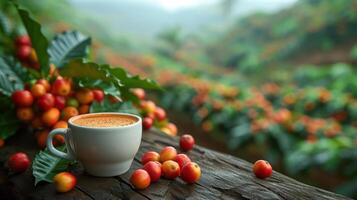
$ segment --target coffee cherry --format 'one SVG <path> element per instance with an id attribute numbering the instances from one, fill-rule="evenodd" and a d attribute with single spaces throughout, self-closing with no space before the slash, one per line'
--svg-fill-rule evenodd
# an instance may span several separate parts
<path id="1" fill-rule="evenodd" d="M 99 89 L 95 89 L 93 90 L 92 91 L 94 96 L 94 100 L 98 102 L 102 102 L 104 100 L 104 96 L 105 96 L 103 91 Z"/>
<path id="2" fill-rule="evenodd" d="M 61 172 L 54 176 L 53 181 L 53 182 L 55 185 L 57 192 L 61 192 L 61 193 L 70 191 L 71 190 L 75 187 L 77 181 L 75 176 L 72 174 L 68 172 Z"/>
<path id="3" fill-rule="evenodd" d="M 22 62 L 24 62 L 28 61 L 29 57 L 31 53 L 32 49 L 30 46 L 20 46 L 17 50 L 16 54 L 18 59 Z"/>
<path id="4" fill-rule="evenodd" d="M 47 92 L 49 92 L 51 87 L 50 83 L 45 79 L 40 79 L 36 81 L 36 84 L 40 84 L 44 86 Z"/>
<path id="5" fill-rule="evenodd" d="M 0 138 L 0 148 L 4 147 L 5 143 L 4 139 Z"/>
<path id="6" fill-rule="evenodd" d="M 30 92 L 26 90 L 17 90 L 19 91 L 15 91 L 12 95 L 12 100 L 15 105 L 21 107 L 27 107 L 32 105 L 33 101 L 33 97 L 31 93 L 32 92 Z"/>
<path id="7" fill-rule="evenodd" d="M 152 127 L 153 123 L 153 119 L 148 117 L 146 117 L 143 119 L 142 126 L 143 124 L 143 129 L 146 130 L 150 129 Z"/>
<path id="8" fill-rule="evenodd" d="M 155 161 L 150 161 L 146 163 L 143 168 L 146 172 L 147 171 L 150 176 L 151 182 L 155 182 L 159 180 L 161 176 L 161 164 L 159 162 Z"/>
<path id="9" fill-rule="evenodd" d="M 40 147 L 42 149 L 46 148 L 48 135 L 49 134 L 49 130 L 48 129 L 44 129 L 42 130 L 41 130 L 37 132 L 36 133 L 36 138 L 38 147 Z"/>
<path id="10" fill-rule="evenodd" d="M 41 119 L 41 117 L 38 117 L 38 116 L 34 118 L 31 122 L 31 126 L 35 129 L 39 129 L 43 127 L 43 123 Z"/>
<path id="11" fill-rule="evenodd" d="M 187 151 L 192 149 L 195 143 L 195 142 L 194 138 L 190 135 L 188 134 L 184 134 L 186 135 L 182 135 L 180 138 L 180 146 L 182 150 Z"/>
<path id="12" fill-rule="evenodd" d="M 76 93 L 76 98 L 80 104 L 88 104 L 92 103 L 93 99 L 94 101 L 94 96 L 92 91 L 88 89 L 82 89 Z"/>
<path id="13" fill-rule="evenodd" d="M 150 176 L 147 171 L 146 171 L 142 169 L 138 169 L 134 171 L 130 178 L 130 181 L 133 186 L 137 189 L 143 189 L 147 188 L 150 184 L 151 181 Z"/>
<path id="14" fill-rule="evenodd" d="M 141 100 L 145 99 L 146 94 L 145 96 L 145 90 L 140 88 L 137 88 L 132 90 L 133 94 L 139 98 Z"/>
<path id="15" fill-rule="evenodd" d="M 177 162 L 170 160 L 166 160 L 162 165 L 162 172 L 164 177 L 168 179 L 174 179 L 180 175 L 180 168 Z"/>
<path id="16" fill-rule="evenodd" d="M 37 54 L 35 50 L 36 49 L 31 48 L 31 50 L 30 54 L 28 58 L 28 62 L 29 62 L 31 67 L 37 69 L 39 69 L 38 59 Z"/>
<path id="17" fill-rule="evenodd" d="M 198 181 L 201 175 L 201 170 L 197 163 L 192 162 L 188 162 L 182 169 L 181 174 L 182 181 L 183 180 L 188 183 L 193 183 Z"/>
<path id="18" fill-rule="evenodd" d="M 27 107 L 23 108 L 18 108 L 16 114 L 17 114 L 17 118 L 22 121 L 27 122 L 31 121 L 34 117 L 34 115 L 33 111 L 31 107 Z"/>
<path id="19" fill-rule="evenodd" d="M 52 87 L 52 93 L 56 95 L 65 96 L 69 95 L 71 91 L 71 85 L 69 81 L 62 78 L 57 78 L 53 84 Z"/>
<path id="20" fill-rule="evenodd" d="M 177 154 L 177 152 L 175 148 L 171 146 L 167 146 L 163 148 L 160 153 L 160 162 L 164 162 L 168 160 L 174 160 Z"/>
<path id="21" fill-rule="evenodd" d="M 56 108 L 52 108 L 46 111 L 42 114 L 42 120 L 45 125 L 49 127 L 53 126 L 58 121 L 60 117 L 60 111 Z"/>
<path id="22" fill-rule="evenodd" d="M 61 120 L 57 122 L 56 123 L 53 127 L 53 129 L 60 128 L 68 128 L 68 123 L 65 121 Z"/>
<path id="23" fill-rule="evenodd" d="M 172 135 L 176 136 L 178 131 L 176 125 L 172 123 L 168 123 L 166 126 L 167 130 L 168 128 L 172 134 Z"/>
<path id="24" fill-rule="evenodd" d="M 182 169 L 184 165 L 192 161 L 190 159 L 186 154 L 178 154 L 175 158 L 175 160 L 179 165 L 181 169 Z"/>
<path id="25" fill-rule="evenodd" d="M 66 104 L 66 100 L 65 97 L 61 96 L 55 96 L 54 107 L 58 108 L 60 110 L 64 109 Z"/>
<path id="26" fill-rule="evenodd" d="M 162 121 L 166 119 L 166 114 L 165 110 L 159 107 L 156 107 L 155 111 L 154 112 L 155 119 L 159 121 Z"/>
<path id="27" fill-rule="evenodd" d="M 257 178 L 264 179 L 271 176 L 272 174 L 272 168 L 269 162 L 268 162 L 264 160 L 259 160 L 255 162 L 253 166 L 253 171 Z"/>
<path id="28" fill-rule="evenodd" d="M 76 107 L 76 109 L 79 105 L 79 103 L 77 99 L 73 98 L 69 98 L 66 103 L 67 106 Z"/>
<path id="29" fill-rule="evenodd" d="M 160 157 L 160 156 L 157 152 L 151 151 L 145 153 L 144 154 L 141 158 L 141 162 L 143 165 L 150 161 L 159 161 Z"/>
<path id="30" fill-rule="evenodd" d="M 90 106 L 88 105 L 80 105 L 78 109 L 79 114 L 85 114 L 89 113 L 90 109 Z"/>
<path id="31" fill-rule="evenodd" d="M 147 101 L 141 101 L 140 106 L 140 107 L 144 113 L 154 113 L 154 112 L 156 108 L 156 106 L 154 102 L 149 100 Z"/>
<path id="32" fill-rule="evenodd" d="M 11 171 L 19 173 L 22 172 L 27 171 L 25 170 L 29 167 L 31 162 L 29 158 L 26 154 L 22 152 L 18 152 L 18 153 L 13 154 L 9 157 L 8 161 L 8 165 Z"/>
<path id="33" fill-rule="evenodd" d="M 58 134 L 54 136 L 53 142 L 55 146 L 59 146 L 64 144 L 65 140 L 64 136 Z M 60 120 L 60 121 L 57 122 L 53 127 L 53 129 L 62 128 L 68 128 L 68 123 L 65 121 Z"/>
<path id="34" fill-rule="evenodd" d="M 31 89 L 31 94 L 32 92 L 33 97 L 35 97 L 35 98 L 43 96 L 46 92 L 46 89 L 44 85 L 40 84 L 36 83 L 38 84 L 34 84 Z"/>
<path id="35" fill-rule="evenodd" d="M 172 130 L 166 127 L 162 127 L 161 129 L 160 127 L 160 130 L 168 135 L 173 136 L 177 136 L 171 131 Z"/>
<path id="36" fill-rule="evenodd" d="M 55 105 L 55 98 L 51 93 L 47 93 L 43 95 L 38 99 L 37 103 L 40 109 L 44 111 L 46 111 L 54 107 Z"/>
<path id="37" fill-rule="evenodd" d="M 64 121 L 68 121 L 71 117 L 76 116 L 80 113 L 78 111 L 75 107 L 67 107 L 63 109 L 62 112 L 62 118 Z"/>
<path id="38" fill-rule="evenodd" d="M 27 35 L 19 35 L 21 36 L 17 36 L 15 40 L 15 43 L 17 47 L 24 46 L 31 46 L 31 41 L 29 36 Z"/>

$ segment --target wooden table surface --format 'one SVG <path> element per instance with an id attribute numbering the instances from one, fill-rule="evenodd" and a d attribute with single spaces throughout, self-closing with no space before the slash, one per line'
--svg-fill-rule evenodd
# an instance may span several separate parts
<path id="1" fill-rule="evenodd" d="M 123 175 L 110 178 L 100 178 L 87 175 L 80 165 L 71 171 L 76 175 L 78 181 L 75 189 L 69 192 L 60 194 L 56 192 L 53 184 L 45 183 L 39 184 L 34 188 L 34 179 L 31 174 L 31 169 L 22 174 L 11 174 L 4 168 L 4 164 L 9 155 L 17 151 L 23 151 L 29 154 L 32 158 L 37 151 L 35 143 L 32 135 L 26 131 L 22 131 L 17 135 L 9 140 L 4 148 L 0 149 L 0 199 L 116 199 L 270 199 L 350 199 L 341 195 L 301 183 L 286 176 L 274 171 L 272 177 L 265 180 L 257 179 L 252 173 L 252 164 L 248 162 L 235 157 L 210 150 L 196 145 L 194 149 L 187 153 L 191 159 L 200 165 L 202 172 L 202 176 L 198 183 L 194 184 L 187 184 L 178 178 L 174 181 L 170 180 L 160 179 L 157 183 L 153 183 L 150 187 L 144 190 L 134 190 L 129 181 L 132 171 L 141 167 L 140 159 L 144 152 L 151 150 L 159 152 L 164 146 L 171 145 L 178 149 L 178 138 L 167 136 L 157 131 L 153 130 L 152 131 L 144 132 L 141 146 L 129 171 Z"/>

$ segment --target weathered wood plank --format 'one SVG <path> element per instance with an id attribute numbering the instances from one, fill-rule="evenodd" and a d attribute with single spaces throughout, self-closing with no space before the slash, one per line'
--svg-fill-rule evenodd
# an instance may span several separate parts
<path id="1" fill-rule="evenodd" d="M 109 178 L 102 178 L 90 176 L 85 173 L 80 165 L 71 171 L 77 176 L 78 183 L 76 187 L 73 191 L 62 194 L 56 193 L 53 185 L 45 183 L 39 185 L 35 187 L 33 185 L 34 180 L 29 169 L 26 173 L 9 176 L 4 166 L 0 170 L 0 191 L 1 199 L 22 199 L 26 198 L 37 199 L 348 199 L 347 197 L 329 192 L 324 190 L 301 183 L 285 176 L 275 171 L 272 177 L 265 180 L 256 179 L 251 170 L 252 165 L 244 160 L 228 155 L 209 150 L 209 149 L 197 146 L 191 151 L 187 153 L 193 161 L 197 162 L 201 166 L 202 174 L 201 178 L 197 184 L 187 184 L 178 178 L 174 181 L 162 179 L 157 182 L 152 184 L 148 189 L 138 191 L 132 188 L 129 182 L 130 175 L 136 169 L 141 168 L 140 159 L 144 152 L 151 150 L 159 152 L 163 147 L 169 145 L 178 148 L 178 138 L 173 138 L 165 135 L 157 131 L 153 130 L 143 134 L 143 138 L 141 146 L 129 171 L 121 176 Z M 6 147 L 0 150 L 0 162 L 4 163 L 10 154 L 20 150 L 28 153 L 32 158 L 36 151 L 31 133 L 24 133 L 11 140 L 7 143 Z"/>

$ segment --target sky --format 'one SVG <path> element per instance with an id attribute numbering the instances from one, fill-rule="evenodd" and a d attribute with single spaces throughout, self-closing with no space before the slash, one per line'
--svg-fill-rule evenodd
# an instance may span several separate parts
<path id="1" fill-rule="evenodd" d="M 194 7 L 202 5 L 207 5 L 216 3 L 220 0 L 72 0 L 70 1 L 77 2 L 85 3 L 88 2 L 110 2 L 117 3 L 124 2 L 143 3 L 155 4 L 164 9 L 170 11 L 174 11 L 182 9 Z"/>
<path id="2" fill-rule="evenodd" d="M 145 0 L 147 1 L 158 5 L 164 9 L 169 11 L 173 11 L 186 8 L 194 7 L 202 5 L 207 5 L 212 4 L 217 2 L 217 0 Z"/>
<path id="3" fill-rule="evenodd" d="M 217 4 L 224 0 L 72 0 L 70 1 L 83 3 L 88 2 L 117 2 L 115 3 L 122 2 L 130 2 L 145 3 L 154 4 L 168 11 L 173 11 L 171 12 L 178 11 L 184 9 L 213 4 Z M 253 10 L 263 8 L 272 9 L 273 11 L 276 7 L 278 9 L 292 4 L 298 0 L 236 0 L 238 5 L 244 5 L 244 7 L 249 7 L 248 10 Z"/>

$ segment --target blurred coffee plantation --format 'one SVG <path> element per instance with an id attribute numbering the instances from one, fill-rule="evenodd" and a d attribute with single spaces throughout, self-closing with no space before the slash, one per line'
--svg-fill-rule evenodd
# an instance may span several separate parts
<path id="1" fill-rule="evenodd" d="M 256 4 L 269 4 L 269 1 L 261 0 L 254 4 L 243 0 L 223 0 L 184 9 L 164 12 L 153 6 L 143 6 L 145 1 L 80 1 L 22 0 L 18 3 L 30 10 L 37 19 L 46 25 L 43 31 L 49 36 L 70 29 L 78 30 L 96 39 L 93 43 L 94 49 L 90 54 L 93 59 L 125 68 L 130 72 L 157 80 L 166 90 L 150 93 L 151 98 L 157 101 L 166 108 L 169 116 L 178 126 L 180 134 L 189 132 L 197 138 L 199 144 L 235 155 L 250 161 L 263 158 L 268 160 L 274 165 L 274 169 L 304 182 L 352 197 L 357 198 L 357 18 L 357 1 L 349 0 L 297 0 L 279 7 L 283 1 L 270 1 L 278 5 L 276 9 L 260 9 L 239 13 Z M 6 39 L 24 32 L 17 19 L 13 9 L 5 1 L 1 1 L 0 30 L 0 53 L 11 53 L 14 45 Z"/>

